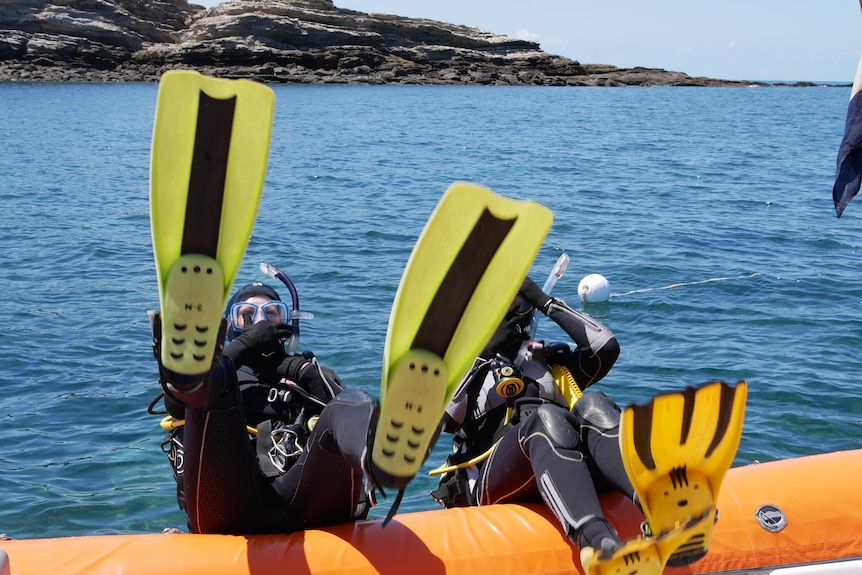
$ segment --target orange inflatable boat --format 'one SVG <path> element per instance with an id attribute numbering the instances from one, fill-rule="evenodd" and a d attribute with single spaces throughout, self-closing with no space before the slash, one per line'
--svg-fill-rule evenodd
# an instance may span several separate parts
<path id="1" fill-rule="evenodd" d="M 379 519 L 284 535 L 246 537 L 213 535 L 151 534 L 0 541 L 0 575 L 188 574 L 225 575 L 283 573 L 295 575 L 346 574 L 415 575 L 466 574 L 470 575 L 581 574 L 578 550 L 569 544 L 544 505 L 497 505 L 479 508 L 440 510 L 400 514 L 384 529 Z M 709 552 L 703 559 L 685 568 L 668 568 L 665 574 L 714 573 L 789 575 L 846 575 L 862 572 L 862 449 L 733 468 L 727 474 L 719 500 L 719 515 Z M 608 517 L 624 536 L 637 535 L 641 516 L 631 503 L 616 494 L 603 500 Z"/>

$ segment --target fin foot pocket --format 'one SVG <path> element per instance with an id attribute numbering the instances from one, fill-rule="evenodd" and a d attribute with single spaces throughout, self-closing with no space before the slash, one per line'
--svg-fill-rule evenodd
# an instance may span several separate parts
<path id="1" fill-rule="evenodd" d="M 588 547 L 583 548 L 580 554 L 583 570 L 588 575 L 662 575 L 665 566 L 672 566 L 670 561 L 678 550 L 686 547 L 687 543 L 704 531 L 707 525 L 711 528 L 715 510 L 713 507 L 709 512 L 697 517 L 690 517 L 680 522 L 673 528 L 653 536 L 641 536 L 624 541 L 622 545 L 613 551 L 595 550 Z"/>
<path id="2" fill-rule="evenodd" d="M 438 355 L 422 350 L 410 350 L 396 365 L 390 373 L 380 400 L 380 413 L 372 449 L 371 461 L 375 468 L 374 473 L 376 479 L 385 487 L 404 488 L 418 471 L 432 445 L 445 405 L 448 375 L 445 363 Z"/>
<path id="3" fill-rule="evenodd" d="M 659 555 L 654 538 L 638 538 L 625 541 L 621 546 L 614 551 L 597 551 L 589 547 L 583 548 L 580 553 L 581 562 L 584 572 L 588 575 L 661 575 L 664 566 Z"/>
<path id="4" fill-rule="evenodd" d="M 224 288 L 224 279 L 221 267 L 215 259 L 199 254 L 187 254 L 179 257 L 170 268 L 165 281 L 163 308 L 161 312 L 163 339 L 161 358 L 162 364 L 169 370 L 180 375 L 197 375 L 207 372 L 211 367 L 215 351 L 223 312 Z"/>
<path id="5" fill-rule="evenodd" d="M 668 474 L 657 478 L 646 491 L 644 500 L 649 502 L 644 509 L 649 518 L 648 523 L 649 531 L 656 536 L 674 528 L 681 522 L 691 517 L 701 517 L 710 516 L 710 520 L 700 524 L 702 530 L 691 533 L 680 549 L 671 553 L 668 564 L 674 566 L 688 565 L 704 556 L 707 552 L 710 543 L 715 509 L 714 505 L 718 494 L 713 492 L 709 478 L 699 470 L 682 467 L 672 469 Z"/>

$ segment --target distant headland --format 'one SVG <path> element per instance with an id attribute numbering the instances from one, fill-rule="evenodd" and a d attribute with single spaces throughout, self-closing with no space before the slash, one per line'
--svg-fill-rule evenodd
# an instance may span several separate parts
<path id="1" fill-rule="evenodd" d="M 542 51 L 537 43 L 487 32 L 478 28 L 383 14 L 370 14 L 336 7 L 331 0 L 231 0 L 208 9 L 182 0 L 6 0 L 0 3 L 0 81 L 85 82 L 119 81 L 138 82 L 156 81 L 166 69 L 191 68 L 214 76 L 254 79 L 268 83 L 601 86 L 726 86 L 769 85 L 761 82 L 732 81 L 690 76 L 684 73 L 648 68 L 619 68 L 612 65 L 586 64 Z"/>

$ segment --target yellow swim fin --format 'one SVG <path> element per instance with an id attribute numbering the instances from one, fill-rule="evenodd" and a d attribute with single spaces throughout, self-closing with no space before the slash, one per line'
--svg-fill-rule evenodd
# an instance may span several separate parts
<path id="1" fill-rule="evenodd" d="M 175 374 L 198 375 L 210 369 L 218 341 L 223 311 L 246 249 L 256 216 L 263 185 L 268 156 L 274 105 L 274 93 L 264 85 L 246 80 L 230 80 L 207 77 L 193 71 L 169 71 L 162 76 L 159 87 L 153 135 L 150 176 L 150 206 L 152 241 L 157 273 L 161 311 L 161 363 Z"/>
<path id="2" fill-rule="evenodd" d="M 434 439 L 445 407 L 460 382 L 499 324 L 521 285 L 551 225 L 552 217 L 550 210 L 534 202 L 504 198 L 481 186 L 456 182 L 446 191 L 418 239 L 406 266 L 393 303 L 386 340 L 380 391 L 380 414 L 371 453 L 376 479 L 382 486 L 402 489 L 418 471 Z"/>
<path id="3" fill-rule="evenodd" d="M 687 565 L 705 555 L 709 547 L 719 491 L 724 477 L 735 457 L 741 436 L 748 385 L 743 380 L 733 386 L 717 381 L 678 392 L 659 395 L 647 404 L 629 406 L 623 412 L 620 430 L 620 445 L 624 466 L 642 507 L 651 535 L 660 536 L 693 519 L 704 518 L 691 528 L 678 546 L 659 545 L 664 561 L 671 566 Z"/>

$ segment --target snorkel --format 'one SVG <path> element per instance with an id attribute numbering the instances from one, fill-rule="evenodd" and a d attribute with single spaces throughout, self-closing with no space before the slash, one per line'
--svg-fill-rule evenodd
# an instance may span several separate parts
<path id="1" fill-rule="evenodd" d="M 563 252 L 559 257 L 546 280 L 543 286 L 542 291 L 546 294 L 550 295 L 559 279 L 563 276 L 565 272 L 570 259 L 567 253 Z M 530 338 L 535 334 L 538 322 L 538 315 L 534 313 L 530 323 L 528 335 Z"/>
<path id="2" fill-rule="evenodd" d="M 286 274 L 276 267 L 270 264 L 263 262 L 259 264 L 259 268 L 263 273 L 272 278 L 281 281 L 287 288 L 291 297 L 292 306 L 289 316 L 289 320 L 292 326 L 293 330 L 291 337 L 287 340 L 286 349 L 287 353 L 291 355 L 295 354 L 298 348 L 300 336 L 300 319 L 313 319 L 313 314 L 309 312 L 301 312 L 299 306 L 299 296 L 294 284 Z"/>
<path id="3" fill-rule="evenodd" d="M 531 357 L 530 347 L 530 343 L 536 332 L 539 316 L 533 311 L 533 315 L 526 330 L 527 339 L 521 344 L 519 351 L 513 363 L 516 367 L 520 367 Z M 542 291 L 548 295 L 552 292 L 557 282 L 564 274 L 570 259 L 567 253 L 563 252 L 559 257 L 548 276 L 543 286 Z"/>

